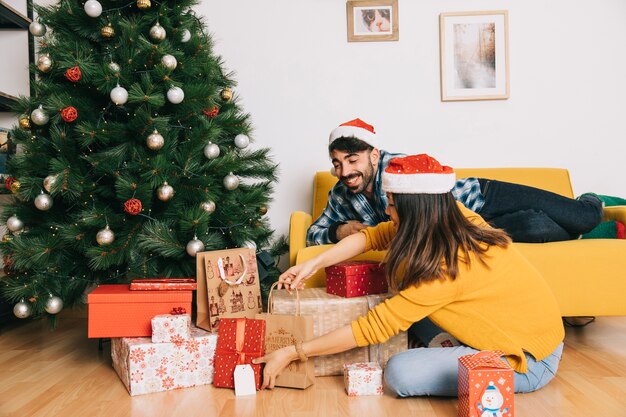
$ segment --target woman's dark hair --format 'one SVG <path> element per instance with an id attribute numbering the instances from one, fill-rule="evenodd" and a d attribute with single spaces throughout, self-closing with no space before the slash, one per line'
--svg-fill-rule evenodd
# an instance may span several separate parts
<path id="1" fill-rule="evenodd" d="M 329 144 L 328 149 L 329 154 L 336 150 L 349 153 L 353 153 L 360 152 L 366 150 L 370 151 L 374 149 L 371 145 L 359 139 L 352 137 L 339 137 Z"/>
<path id="2" fill-rule="evenodd" d="M 508 235 L 502 230 L 473 224 L 463 215 L 451 193 L 442 194 L 393 194 L 393 200 L 399 219 L 398 231 L 392 242 L 386 257 L 386 267 L 390 288 L 401 290 L 413 285 L 418 285 L 422 282 L 448 277 L 455 279 L 459 271 L 458 262 L 470 263 L 470 251 L 484 265 L 485 252 L 491 246 L 507 247 L 511 241 Z M 400 269 L 402 276 L 397 276 Z"/>

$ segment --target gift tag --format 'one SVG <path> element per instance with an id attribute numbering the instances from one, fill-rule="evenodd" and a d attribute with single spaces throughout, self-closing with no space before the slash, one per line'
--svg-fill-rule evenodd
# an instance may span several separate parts
<path id="1" fill-rule="evenodd" d="M 256 395 L 255 377 L 254 372 L 252 368 L 249 364 L 244 364 L 242 365 L 237 365 L 235 368 L 234 375 L 235 395 L 237 396 Z"/>

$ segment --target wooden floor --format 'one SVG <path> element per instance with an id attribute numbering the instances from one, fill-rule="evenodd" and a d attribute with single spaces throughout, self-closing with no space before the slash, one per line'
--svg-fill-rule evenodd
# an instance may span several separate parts
<path id="1" fill-rule="evenodd" d="M 291 416 L 395 416 L 457 416 L 457 400 L 448 398 L 423 398 L 397 399 L 387 393 L 382 397 L 349 397 L 344 393 L 341 377 L 318 378 L 316 385 L 305 391 L 282 389 L 260 392 L 256 397 L 236 399 L 233 391 L 206 386 L 134 397 L 130 397 L 111 366 L 110 347 L 106 345 L 103 352 L 98 352 L 97 341 L 86 339 L 86 319 L 69 318 L 61 320 L 56 331 L 49 331 L 44 321 L 24 322 L 0 328 L 0 416 L 61 416 L 66 417 L 179 416 L 183 417 L 202 416 L 270 416 L 274 417 Z M 556 378 L 547 386 L 535 393 L 516 395 L 515 406 L 517 416 L 626 417 L 626 317 L 604 317 L 584 328 L 567 328 L 564 355 Z"/>

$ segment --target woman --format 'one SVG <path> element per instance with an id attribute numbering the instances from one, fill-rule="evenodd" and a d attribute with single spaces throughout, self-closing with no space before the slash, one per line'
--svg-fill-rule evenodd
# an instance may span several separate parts
<path id="1" fill-rule="evenodd" d="M 388 193 L 389 203 L 387 213 L 392 220 L 361 231 L 342 240 L 331 249 L 311 260 L 293 267 L 280 276 L 280 280 L 288 289 L 301 288 L 304 280 L 319 269 L 350 258 L 365 251 L 388 249 L 386 260 L 390 287 L 399 293 L 349 325 L 312 340 L 275 351 L 256 361 L 265 363 L 263 387 L 273 388 L 276 375 L 292 361 L 318 355 L 331 354 L 374 343 L 380 343 L 426 317 L 460 341 L 463 345 L 454 347 L 410 349 L 391 358 L 385 370 L 386 384 L 400 396 L 433 395 L 457 395 L 457 358 L 481 350 L 500 350 L 515 372 L 515 392 L 534 391 L 549 382 L 556 372 L 562 351 L 564 332 L 557 303 L 543 278 L 511 244 L 508 236 L 501 230 L 491 228 L 477 215 L 455 201 L 450 192 L 454 185 L 455 175 L 452 168 L 441 165 L 433 158 L 423 154 L 391 160 L 383 175 L 383 189 Z"/>

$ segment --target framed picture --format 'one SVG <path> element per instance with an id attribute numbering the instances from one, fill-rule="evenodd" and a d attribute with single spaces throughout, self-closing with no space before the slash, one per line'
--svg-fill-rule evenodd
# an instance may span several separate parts
<path id="1" fill-rule="evenodd" d="M 508 11 L 480 11 L 478 12 L 466 12 L 444 13 L 440 14 L 441 95 L 442 101 L 509 99 L 508 24 Z"/>
<path id="2" fill-rule="evenodd" d="M 346 2 L 347 14 L 348 42 L 371 41 L 396 41 L 399 39 L 398 18 L 398 4 L 397 0 L 351 0 Z"/>

